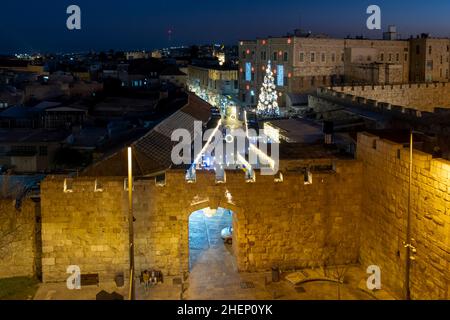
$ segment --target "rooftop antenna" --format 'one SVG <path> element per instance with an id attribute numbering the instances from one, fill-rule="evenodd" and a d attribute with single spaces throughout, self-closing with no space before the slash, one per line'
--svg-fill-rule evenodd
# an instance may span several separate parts
<path id="1" fill-rule="evenodd" d="M 167 32 L 168 38 L 168 43 L 171 44 L 172 40 L 172 35 L 173 31 L 172 28 L 169 28 Z"/>

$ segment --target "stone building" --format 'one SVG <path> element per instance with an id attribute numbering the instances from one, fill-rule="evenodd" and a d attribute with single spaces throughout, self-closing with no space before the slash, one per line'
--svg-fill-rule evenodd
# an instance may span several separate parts
<path id="1" fill-rule="evenodd" d="M 394 84 L 412 82 L 447 82 L 449 78 L 449 39 L 436 39 L 423 36 L 417 39 L 401 40 L 338 39 L 300 35 L 282 37 L 272 37 L 261 39 L 240 41 L 239 50 L 240 57 L 239 74 L 239 97 L 244 106 L 255 106 L 268 60 L 271 60 L 276 79 L 277 90 L 280 96 L 279 105 L 285 106 L 287 93 L 303 94 L 312 93 L 317 87 L 353 83 L 382 84 Z"/>
<path id="2" fill-rule="evenodd" d="M 226 66 L 188 65 L 188 85 L 193 86 L 198 86 L 202 90 L 218 95 L 226 95 L 237 96 L 238 92 L 238 73 L 236 68 Z"/>
<path id="3" fill-rule="evenodd" d="M 449 71 L 450 43 L 450 39 L 442 39 L 432 38 L 425 34 L 423 34 L 419 37 L 415 38 L 409 40 L 410 44 L 411 62 L 410 81 L 415 82 L 447 82 L 449 79 Z"/>

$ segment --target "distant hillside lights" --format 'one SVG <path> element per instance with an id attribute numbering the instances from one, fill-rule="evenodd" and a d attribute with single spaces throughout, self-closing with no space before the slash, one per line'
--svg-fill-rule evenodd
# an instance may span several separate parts
<path id="1" fill-rule="evenodd" d="M 81 30 L 81 10 L 79 6 L 75 5 L 71 5 L 67 7 L 66 13 L 71 15 L 67 18 L 66 25 L 68 29 L 69 30 Z"/>

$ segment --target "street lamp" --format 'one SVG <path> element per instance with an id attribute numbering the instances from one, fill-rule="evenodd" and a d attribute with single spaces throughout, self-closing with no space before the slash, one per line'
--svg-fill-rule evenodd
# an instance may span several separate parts
<path id="1" fill-rule="evenodd" d="M 128 192 L 129 214 L 129 252 L 130 270 L 129 274 L 130 274 L 129 296 L 129 300 L 135 300 L 134 276 L 134 271 L 135 273 L 134 266 L 134 222 L 132 202 L 132 148 L 128 146 Z"/>
<path id="2" fill-rule="evenodd" d="M 414 259 L 411 255 L 411 253 L 416 253 L 416 248 L 412 245 L 411 230 L 411 213 L 412 191 L 412 185 L 413 163 L 413 136 L 415 133 L 419 134 L 423 134 L 423 133 L 411 130 L 410 134 L 409 170 L 409 178 L 408 197 L 408 201 L 406 237 L 406 242 L 403 244 L 406 249 L 406 255 L 405 262 L 406 260 L 405 273 L 405 285 L 404 283 L 405 291 L 405 300 L 411 300 L 410 284 L 411 262 Z"/>

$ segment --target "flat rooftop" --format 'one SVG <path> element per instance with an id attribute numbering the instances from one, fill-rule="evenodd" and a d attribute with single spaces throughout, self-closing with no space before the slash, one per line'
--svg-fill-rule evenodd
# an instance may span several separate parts
<path id="1" fill-rule="evenodd" d="M 265 123 L 279 130 L 281 140 L 291 143 L 313 144 L 323 140 L 322 126 L 311 121 L 306 120 L 302 119 L 284 119 L 280 120 L 271 120 Z"/>

